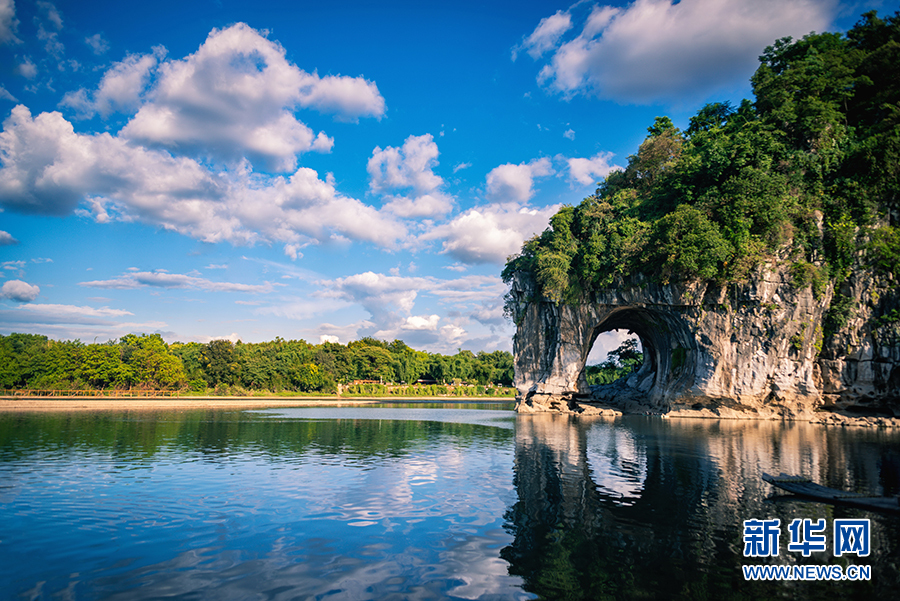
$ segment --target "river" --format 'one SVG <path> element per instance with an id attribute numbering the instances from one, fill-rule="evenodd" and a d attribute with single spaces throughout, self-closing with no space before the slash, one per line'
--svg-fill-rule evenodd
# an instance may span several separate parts
<path id="1" fill-rule="evenodd" d="M 827 427 L 796 423 L 662 419 L 657 417 L 577 418 L 560 415 L 516 415 L 508 403 L 235 410 L 0 413 L 0 599 L 752 599 L 894 599 L 900 587 L 900 517 L 775 497 L 775 490 L 760 479 L 761 472 L 802 474 L 828 486 L 883 495 L 900 494 L 900 431 Z M 804 565 L 846 568 L 867 567 L 869 579 L 840 581 L 746 581 L 743 569 L 750 565 Z M 778 555 L 746 558 L 746 520 L 775 521 L 781 525 Z M 834 521 L 867 519 L 869 552 L 834 554 Z M 790 551 L 788 524 L 797 519 L 825 520 L 825 551 Z"/>

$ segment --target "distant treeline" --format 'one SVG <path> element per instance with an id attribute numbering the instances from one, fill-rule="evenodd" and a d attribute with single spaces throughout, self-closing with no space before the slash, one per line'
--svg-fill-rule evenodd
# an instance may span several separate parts
<path id="1" fill-rule="evenodd" d="M 103 390 L 127 388 L 209 390 L 223 392 L 260 391 L 335 392 L 338 384 L 350 384 L 358 380 L 411 384 L 423 379 L 437 385 L 468 383 L 483 387 L 487 385 L 512 386 L 513 356 L 504 351 L 474 353 L 464 349 L 451 356 L 414 350 L 398 339 L 389 343 L 371 337 L 344 344 L 333 343 L 311 344 L 305 341 L 277 339 L 269 342 L 249 343 L 214 340 L 207 343 L 167 343 L 157 334 L 127 335 L 118 340 L 99 344 L 85 344 L 80 341 L 56 341 L 41 335 L 15 333 L 0 337 L 0 389 L 74 390 L 89 389 Z"/>

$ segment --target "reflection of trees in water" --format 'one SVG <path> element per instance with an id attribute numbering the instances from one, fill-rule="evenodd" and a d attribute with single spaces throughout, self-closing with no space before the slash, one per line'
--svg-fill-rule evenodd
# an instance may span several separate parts
<path id="1" fill-rule="evenodd" d="M 0 414 L 0 459 L 27 457 L 38 453 L 80 451 L 109 454 L 114 457 L 148 459 L 160 453 L 174 450 L 194 454 L 201 459 L 244 453 L 284 457 L 307 455 L 344 455 L 356 457 L 399 456 L 438 437 L 449 436 L 460 444 L 505 444 L 512 435 L 512 430 L 485 425 L 444 421 L 385 419 L 360 418 L 349 411 L 346 419 L 299 419 L 237 411 L 205 410 L 186 411 L 56 412 L 28 414 Z"/>
<path id="2" fill-rule="evenodd" d="M 896 494 L 900 435 L 875 431 L 853 433 L 801 424 L 638 419 L 583 421 L 565 416 L 538 415 L 520 418 L 517 428 L 515 480 L 519 501 L 506 512 L 507 528 L 516 539 L 500 553 L 510 564 L 510 573 L 524 577 L 526 589 L 547 599 L 698 598 L 732 599 L 781 597 L 798 598 L 892 598 L 900 582 L 898 538 L 900 519 L 816 504 L 765 502 L 772 489 L 759 478 L 761 471 L 804 473 L 826 484 Z M 834 558 L 831 551 L 807 559 L 786 551 L 786 526 L 794 517 L 861 517 L 873 519 L 873 555 L 868 558 Z M 740 565 L 754 563 L 829 563 L 873 566 L 873 580 L 867 583 L 821 582 L 783 583 L 745 582 Z M 781 555 L 773 561 L 745 560 L 742 555 L 742 520 L 777 517 L 783 520 Z"/>

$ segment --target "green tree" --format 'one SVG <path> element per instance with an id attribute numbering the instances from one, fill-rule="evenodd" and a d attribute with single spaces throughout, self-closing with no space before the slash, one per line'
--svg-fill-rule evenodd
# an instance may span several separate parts
<path id="1" fill-rule="evenodd" d="M 46 336 L 31 334 L 12 333 L 8 336 L 0 336 L 0 388 L 20 388 L 27 387 L 30 381 L 35 378 L 37 368 L 41 362 L 41 358 L 51 343 Z"/>
<path id="2" fill-rule="evenodd" d="M 630 373 L 639 369 L 643 362 L 643 354 L 638 348 L 638 340 L 635 338 L 626 339 L 619 347 L 607 353 L 607 359 L 615 362 L 617 366 L 624 368 Z"/>
<path id="3" fill-rule="evenodd" d="M 389 382 L 393 381 L 395 373 L 394 366 L 394 360 L 385 343 L 369 338 L 363 338 L 362 340 L 349 343 L 357 379 L 378 380 Z"/>
<path id="4" fill-rule="evenodd" d="M 204 368 L 201 361 L 202 355 L 205 345 L 196 342 L 184 343 L 175 342 L 169 346 L 170 352 L 181 360 L 185 375 L 192 389 L 197 390 L 202 390 L 206 388 L 206 381 L 204 378 Z"/>
<path id="5" fill-rule="evenodd" d="M 427 364 L 427 354 L 413 349 L 400 340 L 395 340 L 387 347 L 393 358 L 393 363 L 395 374 L 394 380 L 398 382 L 409 383 L 414 383 L 425 373 Z"/>
<path id="6" fill-rule="evenodd" d="M 180 359 L 170 352 L 167 345 L 159 334 L 149 335 L 145 334 L 138 336 L 131 334 L 122 338 L 120 342 L 129 350 L 128 366 L 133 372 L 136 383 L 140 386 L 148 388 L 176 388 L 182 386 L 186 383 L 186 376 Z"/>
<path id="7" fill-rule="evenodd" d="M 692 137 L 696 135 L 700 132 L 707 132 L 714 129 L 718 129 L 724 126 L 735 110 L 729 101 L 711 103 L 706 105 L 697 112 L 697 114 L 689 119 L 689 126 L 685 133 L 688 137 Z"/>
<path id="8" fill-rule="evenodd" d="M 204 370 L 204 378 L 211 388 L 219 384 L 234 385 L 238 374 L 239 368 L 235 355 L 234 345 L 231 341 L 223 339 L 211 340 L 200 353 L 200 361 Z"/>
<path id="9" fill-rule="evenodd" d="M 473 378 L 475 367 L 477 363 L 476 357 L 471 351 L 459 349 L 457 353 L 449 358 L 445 379 L 454 380 L 459 380 L 463 382 L 468 382 Z"/>
<path id="10" fill-rule="evenodd" d="M 293 370 L 292 377 L 292 383 L 295 384 L 298 390 L 306 392 L 318 391 L 322 389 L 325 383 L 323 375 L 315 364 L 307 363 L 298 366 Z"/>
<path id="11" fill-rule="evenodd" d="M 426 370 L 426 374 L 428 378 L 440 383 L 444 384 L 451 378 L 448 358 L 443 355 L 435 353 L 436 354 L 430 354 Z"/>
<path id="12" fill-rule="evenodd" d="M 79 340 L 71 341 L 59 341 L 49 340 L 45 351 L 33 357 L 32 366 L 33 374 L 29 381 L 29 387 L 41 389 L 80 389 L 86 387 L 85 383 L 76 376 L 80 364 L 84 346 Z"/>
<path id="13" fill-rule="evenodd" d="M 135 376 L 133 369 L 122 361 L 120 347 L 112 343 L 102 345 L 94 344 L 88 345 L 82 353 L 81 360 L 75 374 L 77 378 L 93 388 L 103 389 L 111 387 L 128 387 L 134 382 Z"/>
<path id="14" fill-rule="evenodd" d="M 887 274 L 892 274 L 894 278 L 900 279 L 900 228 L 888 226 L 883 226 L 876 229 L 872 234 L 869 246 L 872 252 L 873 262 L 880 271 Z"/>
<path id="15" fill-rule="evenodd" d="M 348 347 L 341 344 L 329 342 L 325 342 L 317 347 L 314 356 L 315 363 L 322 369 L 336 382 L 347 383 L 355 378 L 355 366 L 353 362 L 352 353 Z"/>
<path id="16" fill-rule="evenodd" d="M 651 254 L 648 262 L 656 267 L 663 282 L 667 282 L 672 279 L 712 279 L 718 275 L 720 266 L 728 260 L 732 253 L 732 248 L 722 236 L 718 226 L 700 211 L 690 205 L 680 205 L 676 211 L 665 216 L 655 224 L 650 239 Z"/>
<path id="17" fill-rule="evenodd" d="M 479 384 L 483 384 L 494 383 L 506 386 L 511 386 L 513 382 L 514 371 L 513 366 L 513 357 L 511 353 L 504 351 L 497 351 L 489 352 L 482 351 L 477 354 L 477 361 L 478 365 L 475 368 L 475 376 Z M 482 374 L 487 374 L 483 381 Z"/>

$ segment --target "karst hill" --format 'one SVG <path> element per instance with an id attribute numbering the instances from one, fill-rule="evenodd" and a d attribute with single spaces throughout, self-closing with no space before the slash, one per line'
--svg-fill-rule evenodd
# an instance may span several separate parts
<path id="1" fill-rule="evenodd" d="M 505 309 L 517 326 L 514 344 L 519 411 L 599 412 L 603 403 L 660 413 L 817 419 L 839 410 L 893 415 L 900 412 L 900 55 L 900 13 L 881 19 L 872 11 L 846 33 L 811 34 L 800 40 L 782 39 L 765 49 L 752 80 L 754 99 L 705 105 L 681 132 L 667 117 L 658 117 L 625 169 L 611 173 L 595 192 L 576 206 L 563 206 L 543 233 L 529 240 L 507 264 L 502 276 L 510 286 Z M 645 360 L 638 371 L 608 386 L 588 386 L 584 366 L 598 333 L 624 328 L 640 336 Z"/>

